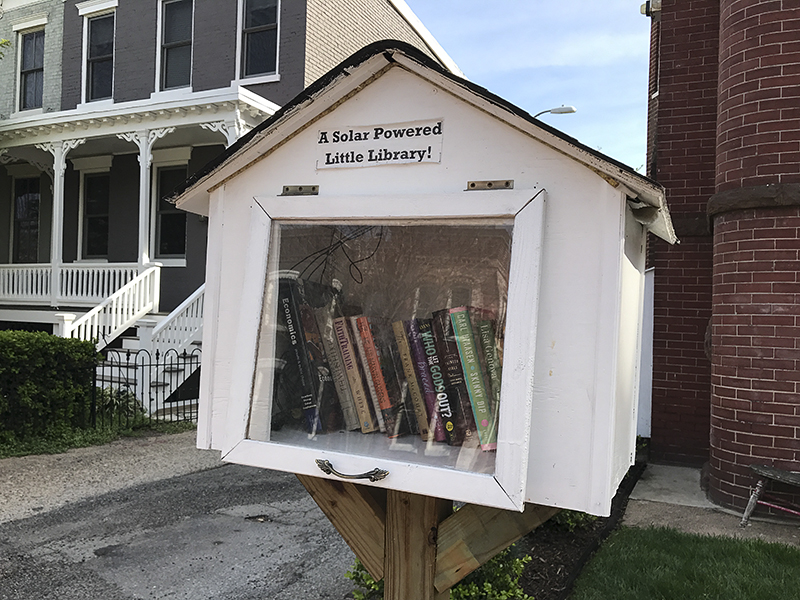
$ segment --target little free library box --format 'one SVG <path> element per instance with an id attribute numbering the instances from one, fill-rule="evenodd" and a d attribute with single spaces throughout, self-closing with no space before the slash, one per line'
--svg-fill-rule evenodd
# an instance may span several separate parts
<path id="1" fill-rule="evenodd" d="M 613 493 L 634 459 L 647 232 L 676 242 L 660 185 L 566 136 L 483 89 L 452 74 L 415 49 L 395 41 L 367 47 L 337 67 L 197 174 L 175 198 L 179 208 L 209 216 L 209 232 L 198 445 L 219 450 L 226 461 L 486 506 L 519 511 L 528 503 L 608 515 Z"/>

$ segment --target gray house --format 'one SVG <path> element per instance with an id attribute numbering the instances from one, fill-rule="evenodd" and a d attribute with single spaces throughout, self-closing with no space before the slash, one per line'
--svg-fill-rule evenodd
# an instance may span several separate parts
<path id="1" fill-rule="evenodd" d="M 184 347 L 201 336 L 206 254 L 207 218 L 183 212 L 164 200 L 176 186 L 354 51 L 378 39 L 396 38 L 414 45 L 455 74 L 459 70 L 402 0 L 5 0 L 0 18 L 0 37 L 13 41 L 0 68 L 0 328 L 36 328 L 67 336 L 97 340 L 100 348 L 134 326 L 144 347 Z"/>

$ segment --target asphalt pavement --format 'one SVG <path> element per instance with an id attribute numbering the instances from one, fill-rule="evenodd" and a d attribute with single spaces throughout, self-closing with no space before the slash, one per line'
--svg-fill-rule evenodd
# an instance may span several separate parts
<path id="1" fill-rule="evenodd" d="M 124 440 L 108 446 L 71 451 L 63 455 L 0 460 L 0 600 L 122 600 L 145 599 L 196 600 L 248 600 L 345 599 L 354 586 L 343 576 L 355 557 L 293 475 L 221 463 L 216 453 L 194 450 L 194 433 L 141 440 Z M 20 484 L 29 496 L 8 485 Z"/>
<path id="2" fill-rule="evenodd" d="M 135 600 L 148 599 L 193 600 L 249 600 L 346 599 L 354 586 L 343 576 L 355 557 L 293 475 L 222 463 L 217 452 L 196 450 L 193 431 L 175 435 L 125 439 L 103 446 L 73 450 L 61 455 L 0 459 L 0 600 Z M 800 528 L 797 523 L 775 522 L 755 515 L 747 529 L 739 528 L 740 515 L 709 503 L 700 487 L 700 470 L 649 464 L 631 495 L 622 524 L 630 526 L 668 526 L 692 533 L 754 538 L 800 546 Z"/>

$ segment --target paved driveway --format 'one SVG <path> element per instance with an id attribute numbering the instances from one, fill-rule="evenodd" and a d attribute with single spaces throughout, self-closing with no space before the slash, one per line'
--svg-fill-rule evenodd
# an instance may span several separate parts
<path id="1" fill-rule="evenodd" d="M 219 463 L 200 466 L 203 470 L 128 486 L 116 484 L 117 489 L 68 503 L 48 511 L 46 506 L 35 516 L 0 523 L 0 600 L 67 600 L 192 599 L 247 600 L 344 599 L 353 586 L 342 576 L 353 561 L 353 555 L 293 475 Z M 0 482 L 7 483 L 12 479 L 7 461 L 0 461 Z M 7 511 L 13 495 L 6 486 L 0 492 L 0 503 Z M 140 455 L 136 470 L 128 479 L 135 482 L 148 467 Z M 70 488 L 80 490 L 82 483 L 79 472 L 73 472 Z M 91 472 L 91 460 L 81 457 L 86 473 Z M 36 476 L 47 479 L 47 471 L 37 471 Z"/>

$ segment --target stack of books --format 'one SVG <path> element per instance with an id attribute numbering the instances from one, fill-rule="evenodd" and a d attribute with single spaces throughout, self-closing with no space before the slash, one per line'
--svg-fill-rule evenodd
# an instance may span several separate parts
<path id="1" fill-rule="evenodd" d="M 470 445 L 489 451 L 496 450 L 497 420 L 500 397 L 502 352 L 495 315 L 490 311 L 475 307 L 441 308 L 427 317 L 393 321 L 346 310 L 339 305 L 339 292 L 337 288 L 301 279 L 294 271 L 281 272 L 278 287 L 278 314 L 279 334 L 276 353 L 284 367 L 275 376 L 272 428 L 302 427 L 310 436 L 344 430 L 366 434 L 381 432 L 391 438 L 407 435 L 418 435 L 426 442 L 439 442 L 455 446 Z"/>

